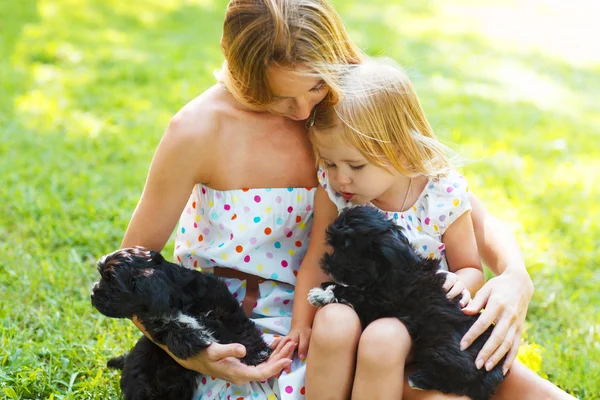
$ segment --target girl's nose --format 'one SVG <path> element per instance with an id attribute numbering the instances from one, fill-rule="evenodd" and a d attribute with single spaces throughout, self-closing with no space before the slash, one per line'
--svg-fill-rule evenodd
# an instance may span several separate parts
<path id="1" fill-rule="evenodd" d="M 344 185 L 351 183 L 351 181 L 350 176 L 344 173 L 340 172 L 337 175 L 337 179 L 339 184 Z"/>

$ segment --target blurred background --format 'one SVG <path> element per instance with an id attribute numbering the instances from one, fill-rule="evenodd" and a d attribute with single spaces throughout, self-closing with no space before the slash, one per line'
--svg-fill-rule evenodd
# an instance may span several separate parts
<path id="1" fill-rule="evenodd" d="M 111 320 L 94 311 L 89 303 L 89 287 L 97 279 L 94 264 L 98 257 L 117 248 L 142 189 L 151 157 L 172 114 L 215 82 L 212 73 L 222 62 L 219 43 L 226 0 L 0 0 L 0 399 L 118 399 L 118 374 L 105 368 L 106 359 L 126 351 L 140 335 L 130 322 Z M 532 369 L 581 399 L 600 399 L 600 23 L 600 3 L 595 0 L 425 0 L 385 1 L 337 0 L 333 2 L 347 25 L 351 36 L 368 54 L 391 56 L 409 71 L 437 135 L 470 161 L 464 169 L 471 187 L 492 213 L 511 226 L 521 244 L 536 290 L 530 306 L 527 327 L 519 357 Z M 172 255 L 172 241 L 164 252 Z"/>

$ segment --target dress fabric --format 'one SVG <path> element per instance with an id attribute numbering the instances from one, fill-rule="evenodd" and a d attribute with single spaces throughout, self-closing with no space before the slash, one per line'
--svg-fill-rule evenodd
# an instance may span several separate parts
<path id="1" fill-rule="evenodd" d="M 396 224 L 404 228 L 403 232 L 414 248 L 420 255 L 424 257 L 441 259 L 440 269 L 448 271 L 448 267 L 445 255 L 445 246 L 442 241 L 442 237 L 447 228 L 462 215 L 466 212 L 471 210 L 468 185 L 466 179 L 456 171 L 452 171 L 447 176 L 434 179 L 430 179 L 413 206 L 404 212 L 398 211 L 383 211 L 386 217 L 394 220 Z M 333 188 L 329 183 L 329 178 L 326 169 L 319 169 L 318 175 L 319 183 L 323 186 L 332 202 L 336 204 L 339 213 L 343 208 L 355 206 L 350 202 L 346 200 L 338 193 Z M 369 206 L 375 207 L 371 202 Z"/>
<path id="2" fill-rule="evenodd" d="M 174 256 L 182 266 L 209 272 L 216 266 L 236 269 L 266 279 L 259 286 L 259 296 L 251 317 L 262 332 L 267 343 L 271 342 L 278 336 L 285 336 L 290 329 L 294 290 L 297 273 L 308 246 L 310 232 L 312 225 L 315 188 L 260 188 L 219 191 L 200 184 L 195 186 L 180 219 L 177 231 Z M 199 378 L 193 400 L 272 400 L 276 399 L 291 400 L 304 399 L 305 361 L 295 358 L 291 365 L 291 373 L 284 373 L 278 378 L 236 386 L 219 379 L 204 375 Z M 241 302 L 245 295 L 246 282 L 235 279 L 224 279 L 230 291 Z"/>

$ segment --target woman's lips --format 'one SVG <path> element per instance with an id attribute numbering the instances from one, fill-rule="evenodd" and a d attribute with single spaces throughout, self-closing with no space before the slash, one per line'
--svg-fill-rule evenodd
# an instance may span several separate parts
<path id="1" fill-rule="evenodd" d="M 344 199 L 348 201 L 349 200 L 351 200 L 354 196 L 354 194 L 345 192 L 342 192 L 341 194 Z"/>

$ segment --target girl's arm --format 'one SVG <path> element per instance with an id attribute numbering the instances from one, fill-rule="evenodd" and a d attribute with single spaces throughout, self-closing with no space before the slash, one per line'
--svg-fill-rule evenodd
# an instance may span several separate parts
<path id="1" fill-rule="evenodd" d="M 466 211 L 451 224 L 446 230 L 443 235 L 442 240 L 445 246 L 445 254 L 448 265 L 449 271 L 455 274 L 456 278 L 449 276 L 444 287 L 449 290 L 448 297 L 453 298 L 462 293 L 464 295 L 461 301 L 461 306 L 465 306 L 470 299 L 470 295 L 476 293 L 483 285 L 485 281 L 477 247 L 470 211 Z M 465 288 L 469 293 L 464 293 Z"/>
<path id="2" fill-rule="evenodd" d="M 154 155 L 143 192 L 125 234 L 121 247 L 128 247 L 140 245 L 156 251 L 161 251 L 174 229 L 195 184 L 199 182 L 210 183 L 211 165 L 217 165 L 212 158 L 216 152 L 210 146 L 214 143 L 213 136 L 218 128 L 215 116 L 198 109 L 187 112 L 183 109 L 171 122 Z M 291 362 L 292 346 L 285 347 L 266 362 L 256 367 L 245 366 L 239 359 L 245 355 L 245 348 L 239 344 L 222 345 L 214 343 L 197 355 L 186 360 L 179 359 L 170 353 L 165 346 L 158 345 L 169 353 L 173 359 L 186 368 L 231 382 L 238 385 L 251 381 L 265 380 L 278 373 Z M 133 322 L 147 337 L 151 339 L 134 316 Z"/>
<path id="3" fill-rule="evenodd" d="M 473 300 L 463 311 L 470 315 L 476 315 L 485 307 L 478 320 L 464 336 L 460 347 L 467 347 L 493 323 L 496 324 L 492 334 L 478 355 L 478 362 L 485 363 L 486 369 L 491 370 L 506 354 L 506 359 L 503 365 L 503 369 L 506 373 L 512 364 L 517 354 L 529 302 L 533 294 L 534 288 L 525 265 L 517 240 L 507 227 L 487 211 L 479 200 L 471 193 L 472 216 L 479 253 L 484 262 L 497 276 L 489 280 L 477 294 Z"/>
<path id="4" fill-rule="evenodd" d="M 314 216 L 308 249 L 299 269 L 295 289 L 290 333 L 279 343 L 279 348 L 291 340 L 298 345 L 298 354 L 301 359 L 306 358 L 313 320 L 317 309 L 308 302 L 307 297 L 310 290 L 328 279 L 320 267 L 320 261 L 326 250 L 325 234 L 327 227 L 337 218 L 337 206 L 332 203 L 323 187 L 319 185 L 315 195 Z"/>

